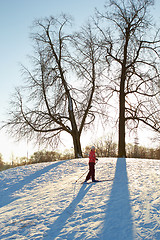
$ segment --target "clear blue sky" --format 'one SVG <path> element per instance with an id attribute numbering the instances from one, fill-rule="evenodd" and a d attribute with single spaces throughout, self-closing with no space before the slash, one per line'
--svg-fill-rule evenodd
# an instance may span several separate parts
<path id="1" fill-rule="evenodd" d="M 10 98 L 12 92 L 13 94 L 14 87 L 19 85 L 23 82 L 21 80 L 20 63 L 24 64 L 27 67 L 29 63 L 28 60 L 27 55 L 33 55 L 32 42 L 29 36 L 30 32 L 30 28 L 33 22 L 36 18 L 46 17 L 52 15 L 58 15 L 63 12 L 72 15 L 75 21 L 75 25 L 81 25 L 86 22 L 89 17 L 94 14 L 95 6 L 102 11 L 105 0 L 0 0 L 0 28 L 1 32 L 0 37 L 0 101 L 1 105 L 0 110 L 0 122 L 5 118 L 5 114 L 7 111 L 8 105 Z M 13 152 L 13 146 L 10 150 L 8 139 L 4 138 L 2 133 L 0 133 L 0 153 L 4 154 L 5 149 L 7 148 L 9 152 Z M 160 6 L 160 1 L 157 0 L 154 13 L 158 21 L 159 18 Z"/>
<path id="2" fill-rule="evenodd" d="M 20 66 L 20 62 L 26 66 L 28 63 L 28 59 L 26 56 L 33 53 L 31 45 L 32 45 L 31 39 L 29 38 L 30 28 L 33 22 L 36 18 L 46 17 L 52 15 L 57 15 L 63 12 L 71 14 L 75 18 L 75 23 L 80 25 L 84 23 L 88 18 L 88 17 L 94 13 L 94 8 L 98 6 L 102 8 L 104 1 L 94 0 L 40 0 L 0 0 L 0 28 L 1 32 L 0 36 L 0 81 L 1 85 L 0 92 L 0 97 L 1 107 L 0 112 L 5 112 L 5 108 L 8 101 L 9 94 L 13 91 L 13 87 L 19 84 L 21 79 Z"/>

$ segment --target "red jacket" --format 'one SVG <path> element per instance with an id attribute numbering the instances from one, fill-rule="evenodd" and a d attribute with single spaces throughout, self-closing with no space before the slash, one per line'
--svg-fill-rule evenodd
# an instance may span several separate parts
<path id="1" fill-rule="evenodd" d="M 95 151 L 91 150 L 89 154 L 89 162 L 91 162 L 95 163 L 96 161 Z"/>

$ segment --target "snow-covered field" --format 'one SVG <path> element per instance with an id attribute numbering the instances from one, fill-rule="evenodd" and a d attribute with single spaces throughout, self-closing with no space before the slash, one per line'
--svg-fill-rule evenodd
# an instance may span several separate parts
<path id="1" fill-rule="evenodd" d="M 104 179 L 111 180 L 97 183 L 85 184 L 81 184 L 87 173 L 80 179 L 76 181 L 88 168 L 88 159 L 78 159 L 48 163 L 37 164 L 15 168 L 0 172 L 0 239 L 27 239 L 64 240 L 81 239 L 129 240 L 138 239 L 160 239 L 160 161 L 152 160 L 128 159 L 122 159 L 100 158 L 96 166 L 96 178 L 100 180 Z"/>

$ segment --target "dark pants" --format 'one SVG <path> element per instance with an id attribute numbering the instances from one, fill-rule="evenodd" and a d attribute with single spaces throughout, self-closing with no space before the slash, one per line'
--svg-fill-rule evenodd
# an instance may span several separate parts
<path id="1" fill-rule="evenodd" d="M 92 181 L 96 180 L 95 179 L 95 163 L 91 162 L 89 162 L 89 171 L 87 176 L 86 177 L 86 181 L 88 181 L 92 176 Z"/>

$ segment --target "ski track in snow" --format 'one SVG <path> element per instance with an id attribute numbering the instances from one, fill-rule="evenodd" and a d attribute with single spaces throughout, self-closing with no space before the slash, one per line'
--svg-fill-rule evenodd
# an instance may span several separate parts
<path id="1" fill-rule="evenodd" d="M 81 179 L 80 177 L 88 168 L 88 159 L 77 159 L 47 163 L 36 164 L 9 169 L 0 173 L 0 239 L 6 240 L 11 239 L 28 240 L 37 239 L 54 240 L 91 239 L 109 240 L 160 239 L 160 161 L 140 159 L 128 159 L 100 158 L 96 166 L 96 179 L 114 179 L 111 181 L 87 184 L 81 184 L 87 173 Z"/>

